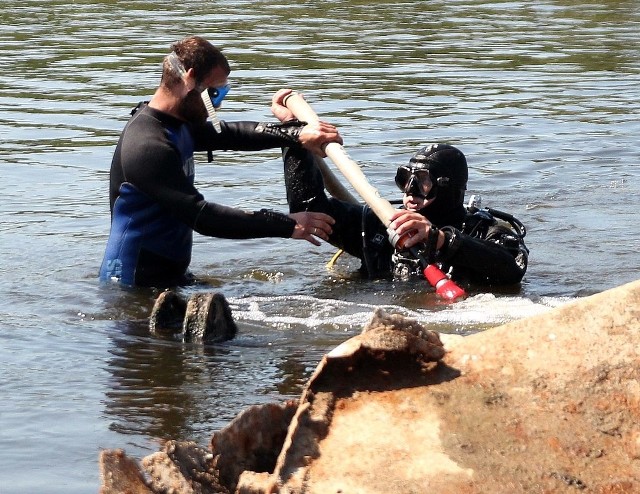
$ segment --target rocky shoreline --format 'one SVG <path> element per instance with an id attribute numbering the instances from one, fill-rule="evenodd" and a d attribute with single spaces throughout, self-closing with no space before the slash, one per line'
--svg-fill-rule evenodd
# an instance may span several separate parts
<path id="1" fill-rule="evenodd" d="M 343 343 L 323 358 L 299 400 L 251 407 L 240 414 L 224 429 L 214 433 L 208 446 L 169 441 L 162 450 L 139 461 L 128 456 L 121 449 L 100 452 L 101 493 L 391 493 L 575 493 L 640 493 L 640 281 L 572 302 L 549 312 L 464 337 L 436 334 L 412 320 L 377 310 L 361 334 Z"/>

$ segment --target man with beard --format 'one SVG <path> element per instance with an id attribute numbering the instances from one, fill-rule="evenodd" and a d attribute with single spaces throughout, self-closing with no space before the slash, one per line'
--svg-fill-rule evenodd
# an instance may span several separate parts
<path id="1" fill-rule="evenodd" d="M 194 280 L 188 269 L 191 258 L 193 230 L 207 236 L 237 239 L 268 237 L 303 239 L 316 245 L 320 244 L 316 237 L 327 240 L 332 231 L 333 219 L 322 212 L 297 212 L 287 215 L 268 210 L 249 212 L 206 201 L 194 186 L 194 152 L 221 150 L 259 150 L 287 146 L 306 149 L 323 156 L 322 144 L 332 141 L 342 143 L 340 136 L 335 126 L 322 122 L 308 126 L 296 121 L 287 123 L 229 122 L 219 121 L 214 113 L 228 90 L 229 63 L 220 50 L 201 37 L 187 37 L 171 46 L 172 52 L 164 59 L 161 82 L 150 101 L 139 104 L 133 111 L 116 147 L 110 170 L 110 194 L 111 230 L 100 272 L 101 281 L 113 281 L 129 286 L 151 286 L 161 288 L 188 284 Z"/>
<path id="2" fill-rule="evenodd" d="M 481 209 L 477 204 L 465 208 L 464 199 L 468 177 L 468 169 L 465 156 L 460 150 L 448 144 L 438 143 L 422 147 L 411 158 L 408 163 L 397 167 L 395 179 L 396 184 L 403 193 L 403 206 L 393 217 L 389 227 L 400 237 L 410 235 L 403 244 L 404 251 L 396 251 L 388 240 L 388 231 L 372 210 L 365 206 L 337 199 L 326 194 L 323 177 L 314 157 L 303 149 L 292 147 L 283 149 L 285 182 L 290 211 L 314 211 L 326 213 L 335 219 L 328 242 L 363 260 L 360 271 L 369 278 L 394 276 L 405 279 L 422 273 L 420 260 L 409 249 L 413 247 L 428 264 L 436 263 L 457 282 L 484 285 L 509 285 L 519 283 L 526 272 L 529 252 L 524 242 L 526 231 L 522 223 L 509 214 L 488 208 Z M 272 112 L 282 122 L 291 121 L 293 115 L 283 102 L 291 90 L 284 89 L 277 92 L 272 99 Z"/>

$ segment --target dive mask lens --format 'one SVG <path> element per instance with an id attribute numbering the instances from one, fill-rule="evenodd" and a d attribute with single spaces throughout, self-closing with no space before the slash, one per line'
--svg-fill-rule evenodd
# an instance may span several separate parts
<path id="1" fill-rule="evenodd" d="M 395 181 L 401 191 L 407 194 L 419 196 L 427 194 L 432 188 L 433 184 L 428 169 L 420 169 L 404 166 L 400 166 L 397 170 Z"/>
<path id="2" fill-rule="evenodd" d="M 230 85 L 226 83 L 226 85 L 219 87 L 212 88 L 208 88 L 207 91 L 214 107 L 218 108 L 230 89 Z"/>
<path id="3" fill-rule="evenodd" d="M 406 187 L 410 180 L 412 174 L 412 170 L 408 167 L 404 166 L 399 166 L 395 178 L 395 182 L 399 189 L 404 192 Z"/>
<path id="4" fill-rule="evenodd" d="M 432 188 L 433 184 L 429 171 L 425 169 L 414 170 L 414 174 L 419 184 L 422 189 L 427 191 Z"/>

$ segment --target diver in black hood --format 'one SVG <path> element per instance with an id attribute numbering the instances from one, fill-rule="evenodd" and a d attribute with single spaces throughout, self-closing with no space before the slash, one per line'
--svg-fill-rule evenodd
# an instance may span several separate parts
<path id="1" fill-rule="evenodd" d="M 465 155 L 453 145 L 438 143 L 423 147 L 411 157 L 408 164 L 398 166 L 394 182 L 403 193 L 402 206 L 394 216 L 390 227 L 400 236 L 411 232 L 412 238 L 403 247 L 417 247 L 420 255 L 430 263 L 435 263 L 455 281 L 486 285 L 507 285 L 520 283 L 526 271 L 529 252 L 524 242 L 526 230 L 523 224 L 511 215 L 493 209 L 480 207 L 478 196 L 473 196 L 467 207 L 464 202 L 468 178 L 468 169 Z M 285 181 L 290 212 L 315 211 L 326 213 L 334 218 L 333 232 L 329 237 L 329 242 L 362 260 L 361 272 L 371 278 L 395 276 L 405 279 L 420 272 L 420 262 L 408 250 L 398 251 L 389 243 L 387 229 L 369 207 L 340 200 L 327 195 L 322 174 L 312 154 L 303 149 L 285 148 L 283 152 Z M 283 122 L 293 117 L 281 103 L 282 93 L 273 97 L 272 111 Z"/>
<path id="2" fill-rule="evenodd" d="M 468 169 L 466 159 L 462 152 L 450 145 L 444 144 L 433 144 L 422 148 L 411 157 L 408 165 L 402 165 L 398 167 L 395 178 L 396 184 L 404 194 L 404 204 L 407 209 L 416 210 L 435 224 L 460 226 L 464 220 L 466 213 L 464 205 L 464 198 L 468 177 Z"/>

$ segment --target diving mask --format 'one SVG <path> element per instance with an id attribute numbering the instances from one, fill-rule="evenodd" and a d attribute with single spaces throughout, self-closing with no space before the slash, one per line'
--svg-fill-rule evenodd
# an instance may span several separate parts
<path id="1" fill-rule="evenodd" d="M 219 87 L 213 87 L 204 89 L 201 93 L 201 97 L 213 126 L 217 133 L 221 133 L 221 124 L 215 110 L 220 107 L 222 101 L 231 88 L 227 83 L 226 85 Z"/>
<path id="2" fill-rule="evenodd" d="M 433 189 L 433 182 L 429 170 L 425 168 L 403 165 L 398 167 L 395 178 L 395 182 L 398 187 L 404 194 L 418 197 L 429 198 Z"/>
<path id="3" fill-rule="evenodd" d="M 203 98 L 204 96 L 204 92 L 206 92 L 212 103 L 215 108 L 219 108 L 223 100 L 228 93 L 230 89 L 230 84 L 225 84 L 224 86 L 216 87 L 212 87 L 208 88 L 203 91 Z"/>

